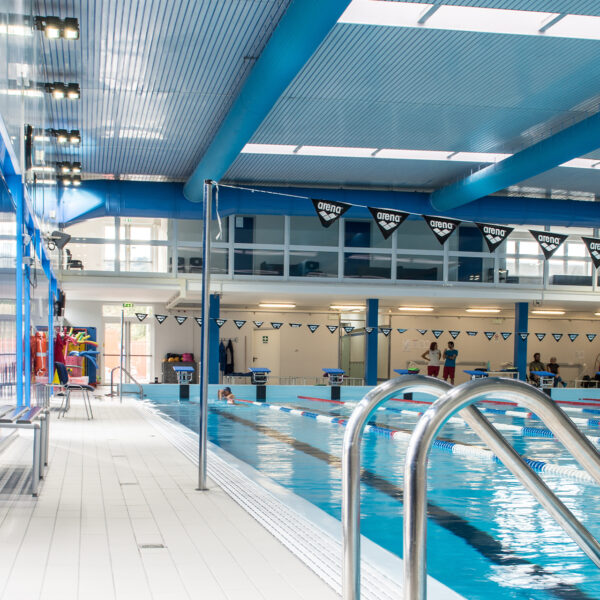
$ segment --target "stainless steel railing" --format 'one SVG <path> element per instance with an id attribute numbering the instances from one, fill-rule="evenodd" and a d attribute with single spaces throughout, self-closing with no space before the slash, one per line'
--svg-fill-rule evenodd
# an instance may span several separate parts
<path id="1" fill-rule="evenodd" d="M 142 386 L 124 367 L 118 366 L 112 369 L 110 375 L 110 392 L 109 394 L 111 397 L 115 395 L 113 390 L 114 388 L 114 372 L 119 369 L 129 377 L 137 386 L 140 399 L 144 399 L 143 388 Z M 119 394 L 120 400 L 122 403 L 122 384 L 119 388 Z"/>
<path id="2" fill-rule="evenodd" d="M 600 567 L 600 544 L 546 485 L 540 477 L 527 466 L 519 455 L 472 404 L 490 395 L 506 397 L 517 401 L 537 415 L 571 453 L 580 465 L 600 484 L 600 455 L 591 443 L 577 428 L 562 410 L 543 392 L 523 382 L 498 378 L 467 382 L 449 391 L 432 405 L 419 420 L 411 437 L 407 451 L 404 476 L 404 600 L 425 600 L 427 595 L 426 582 L 427 573 L 426 552 L 427 459 L 434 440 L 446 421 L 457 412 L 465 418 L 482 440 L 486 442 L 499 458 L 598 567 Z"/>
<path id="3" fill-rule="evenodd" d="M 543 419 L 551 415 L 561 423 L 560 430 L 552 429 L 571 451 L 584 439 L 582 455 L 588 472 L 595 471 L 594 478 L 600 482 L 600 457 L 591 444 L 545 394 L 526 384 L 512 380 L 498 379 L 475 380 L 454 388 L 438 379 L 416 375 L 408 375 L 388 381 L 370 391 L 356 407 L 348 423 L 343 443 L 342 466 L 343 600 L 360 600 L 360 445 L 365 425 L 374 411 L 396 393 L 421 391 L 442 398 L 434 403 L 419 421 L 411 439 L 410 449 L 418 431 L 426 430 L 428 444 L 424 453 L 420 445 L 416 464 L 411 454 L 407 454 L 405 473 L 405 532 L 404 537 L 405 599 L 416 600 L 425 598 L 426 588 L 425 543 L 426 511 L 426 479 L 427 457 L 432 443 L 444 423 L 457 411 L 460 415 L 526 488 L 550 513 L 596 563 L 600 558 L 600 547 L 597 542 L 564 505 L 547 487 L 537 474 L 530 469 L 507 441 L 496 431 L 488 420 L 471 404 L 483 395 L 503 393 L 507 396 L 523 400 L 523 395 L 532 392 L 535 398 L 528 407 L 535 405 L 536 414 Z M 451 412 L 437 416 L 441 401 L 461 393 L 470 393 L 470 401 L 453 406 Z M 428 426 L 434 412 L 436 416 L 434 433 L 429 432 Z M 410 506 L 411 515 L 407 515 Z"/>

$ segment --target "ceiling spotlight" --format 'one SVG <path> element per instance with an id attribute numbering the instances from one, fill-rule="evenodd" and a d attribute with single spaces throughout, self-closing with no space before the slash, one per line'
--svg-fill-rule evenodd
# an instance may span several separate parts
<path id="1" fill-rule="evenodd" d="M 65 18 L 63 22 L 63 35 L 64 39 L 73 40 L 79 39 L 79 24 L 77 18 Z"/>
<path id="2" fill-rule="evenodd" d="M 75 187 L 77 187 L 81 185 L 81 176 L 79 175 L 74 175 L 72 178 L 72 185 Z"/>
<path id="3" fill-rule="evenodd" d="M 62 185 L 66 187 L 70 186 L 72 184 L 72 180 L 70 177 L 66 176 L 65 176 L 61 178 Z"/>
<path id="4" fill-rule="evenodd" d="M 81 142 L 81 138 L 79 130 L 71 130 L 69 136 L 69 142 L 72 144 L 78 144 Z"/>
<path id="5" fill-rule="evenodd" d="M 60 162 L 56 164 L 59 169 L 60 173 L 65 174 L 67 174 L 71 172 L 71 166 L 69 162 Z"/>
<path id="6" fill-rule="evenodd" d="M 66 144 L 69 139 L 67 130 L 63 129 L 58 129 L 55 134 L 57 141 L 60 144 Z"/>
<path id="7" fill-rule="evenodd" d="M 73 174 L 80 174 L 81 172 L 81 163 L 79 162 L 73 162 L 71 166 L 71 170 Z"/>
<path id="8" fill-rule="evenodd" d="M 69 83 L 67 86 L 67 97 L 72 100 L 80 99 L 80 88 L 79 84 L 75 83 Z"/>
<path id="9" fill-rule="evenodd" d="M 47 39 L 58 39 L 61 37 L 68 40 L 77 40 L 79 37 L 79 24 L 77 18 L 66 18 L 63 20 L 54 16 L 38 16 L 34 18 L 34 23 L 37 30 L 43 31 Z"/>

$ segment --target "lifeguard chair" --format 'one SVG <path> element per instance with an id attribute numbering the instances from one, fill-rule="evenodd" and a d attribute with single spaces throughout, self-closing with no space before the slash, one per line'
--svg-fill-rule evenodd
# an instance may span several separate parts
<path id="1" fill-rule="evenodd" d="M 251 376 L 251 383 L 256 386 L 256 401 L 266 401 L 266 386 L 268 382 L 269 374 L 271 370 L 265 367 L 251 367 L 249 369 Z"/>
<path id="2" fill-rule="evenodd" d="M 335 368 L 322 368 L 323 371 L 329 380 L 329 384 L 331 389 L 331 400 L 340 400 L 340 386 L 342 385 L 345 372 L 344 370 Z"/>

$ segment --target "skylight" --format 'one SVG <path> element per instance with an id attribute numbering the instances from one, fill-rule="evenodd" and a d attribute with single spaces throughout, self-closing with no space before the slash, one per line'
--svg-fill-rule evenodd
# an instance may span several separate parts
<path id="1" fill-rule="evenodd" d="M 600 39 L 600 17 L 596 16 L 565 14 L 533 11 L 465 6 L 424 4 L 411 2 L 380 0 L 353 0 L 339 20 L 340 23 L 401 27 L 406 27 L 505 34 L 526 35 L 588 39 Z"/>
<path id="2" fill-rule="evenodd" d="M 433 161 L 444 162 L 464 162 L 482 164 L 490 164 L 499 162 L 513 155 L 510 154 L 496 153 L 425 150 L 376 148 L 292 145 L 262 144 L 247 144 L 240 153 L 247 154 L 258 154 L 316 156 L 340 158 L 356 158 Z M 559 166 L 562 167 L 600 169 L 600 159 L 575 158 Z"/>

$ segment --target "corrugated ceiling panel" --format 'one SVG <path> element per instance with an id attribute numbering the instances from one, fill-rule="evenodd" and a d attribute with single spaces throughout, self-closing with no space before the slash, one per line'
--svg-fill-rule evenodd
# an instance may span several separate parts
<path id="1" fill-rule="evenodd" d="M 94 0 L 89 2 L 38 0 L 37 13 L 78 17 L 82 34 L 79 42 L 45 41 L 48 80 L 80 82 L 83 96 L 79 102 L 49 101 L 56 127 L 77 128 L 81 130 L 84 142 L 78 153 L 86 172 L 115 174 L 128 173 L 161 174 L 176 178 L 186 177 L 195 167 L 229 108 L 249 70 L 288 5 L 290 0 L 208 0 L 198 1 L 182 0 L 131 2 L 112 0 Z"/>

